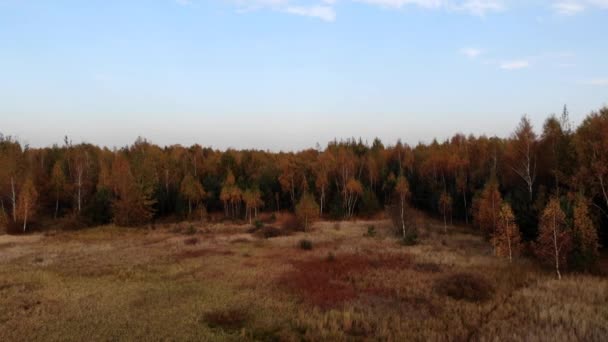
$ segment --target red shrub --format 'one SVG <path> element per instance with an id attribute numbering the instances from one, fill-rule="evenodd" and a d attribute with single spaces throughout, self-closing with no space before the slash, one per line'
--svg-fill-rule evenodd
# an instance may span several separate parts
<path id="1" fill-rule="evenodd" d="M 280 279 L 280 283 L 301 297 L 305 301 L 322 308 L 334 307 L 357 297 L 359 293 L 353 284 L 354 278 L 372 269 L 384 268 L 393 269 L 404 268 L 410 266 L 410 257 L 406 255 L 386 255 L 366 256 L 354 254 L 352 255 L 341 255 L 329 260 L 325 258 L 297 262 L 293 263 L 295 270 L 287 273 Z"/>

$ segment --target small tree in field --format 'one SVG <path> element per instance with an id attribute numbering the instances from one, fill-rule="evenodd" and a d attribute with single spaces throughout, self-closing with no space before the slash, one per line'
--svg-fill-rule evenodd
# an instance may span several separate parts
<path id="1" fill-rule="evenodd" d="M 182 181 L 180 191 L 182 195 L 188 202 L 188 206 L 189 210 L 188 215 L 191 216 L 192 214 L 192 207 L 193 203 L 196 205 L 205 197 L 205 192 L 202 186 L 198 180 L 194 178 L 191 174 L 187 174 Z"/>
<path id="2" fill-rule="evenodd" d="M 580 195 L 576 200 L 573 212 L 573 260 L 576 266 L 580 268 L 587 268 L 594 265 L 597 261 L 598 257 L 598 247 L 599 249 L 597 232 L 589 215 L 589 210 L 588 201 Z"/>
<path id="3" fill-rule="evenodd" d="M 305 192 L 296 206 L 296 215 L 300 221 L 304 224 L 304 231 L 308 230 L 308 226 L 319 216 L 319 208 L 313 196 L 309 193 Z"/>
<path id="4" fill-rule="evenodd" d="M 498 218 L 497 228 L 493 235 L 491 240 L 495 250 L 496 255 L 510 258 L 508 262 L 512 262 L 513 256 L 518 256 L 521 249 L 521 237 L 519 229 L 515 221 L 515 217 L 509 204 L 506 203 L 502 205 Z"/>
<path id="5" fill-rule="evenodd" d="M 439 207 L 440 211 L 443 216 L 444 220 L 444 232 L 448 233 L 447 232 L 447 219 L 448 215 L 451 215 L 452 209 L 452 199 L 450 195 L 446 192 L 444 191 L 441 195 L 439 201 Z"/>
<path id="6" fill-rule="evenodd" d="M 407 237 L 406 236 L 405 208 L 406 203 L 410 196 L 409 184 L 406 178 L 402 176 L 399 176 L 395 187 L 395 191 L 399 197 L 400 219 L 401 229 L 402 227 L 403 238 Z"/>
<path id="7" fill-rule="evenodd" d="M 29 176 L 25 181 L 23 185 L 19 194 L 18 201 L 18 210 L 19 216 L 23 221 L 23 232 L 26 232 L 28 220 L 35 214 L 36 204 L 38 197 L 38 193 L 32 180 Z"/>
<path id="8" fill-rule="evenodd" d="M 542 213 L 540 220 L 539 234 L 536 245 L 536 251 L 539 257 L 545 262 L 554 264 L 558 279 L 562 279 L 560 269 L 566 260 L 571 244 L 571 239 L 570 232 L 567 226 L 566 217 L 562 209 L 558 198 L 552 198 Z"/>

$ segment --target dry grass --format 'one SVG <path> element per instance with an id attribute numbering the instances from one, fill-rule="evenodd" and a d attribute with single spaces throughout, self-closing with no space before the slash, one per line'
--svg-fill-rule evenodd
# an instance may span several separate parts
<path id="1" fill-rule="evenodd" d="M 527 260 L 517 260 L 513 265 L 492 256 L 491 250 L 481 238 L 462 229 L 453 229 L 445 235 L 440 224 L 428 220 L 418 245 L 409 247 L 400 246 L 392 235 L 389 223 L 384 220 L 339 222 L 317 222 L 310 231 L 267 239 L 246 232 L 251 226 L 223 223 L 203 224 L 170 224 L 160 229 L 125 229 L 109 226 L 86 230 L 17 237 L 0 235 L 0 341 L 165 340 L 233 341 L 238 340 L 285 341 L 418 340 L 571 340 L 602 341 L 608 334 L 608 281 L 604 278 L 570 275 L 559 281 Z M 307 251 L 296 248 L 301 239 L 310 240 L 315 248 Z M 364 237 L 369 225 L 375 225 L 374 238 Z M 275 224 L 279 226 L 290 217 L 279 214 Z"/>

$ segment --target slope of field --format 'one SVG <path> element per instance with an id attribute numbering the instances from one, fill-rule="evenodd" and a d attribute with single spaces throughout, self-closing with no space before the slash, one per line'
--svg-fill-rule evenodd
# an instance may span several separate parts
<path id="1" fill-rule="evenodd" d="M 451 228 L 448 234 L 441 233 L 441 227 L 430 220 L 417 246 L 401 246 L 392 235 L 388 221 L 318 222 L 311 231 L 266 239 L 246 232 L 250 227 L 226 224 L 210 225 L 169 225 L 153 230 L 120 228 L 109 226 L 74 232 L 60 232 L 20 237 L 0 236 L 0 341 L 167 340 L 261 340 L 265 341 L 372 340 L 572 340 L 601 341 L 608 336 L 608 281 L 604 278 L 567 274 L 561 282 L 525 259 L 512 263 L 492 257 L 492 251 L 483 239 L 463 229 Z M 300 248 L 302 238 L 312 241 L 312 250 Z M 376 234 L 366 234 L 373 224 Z"/>

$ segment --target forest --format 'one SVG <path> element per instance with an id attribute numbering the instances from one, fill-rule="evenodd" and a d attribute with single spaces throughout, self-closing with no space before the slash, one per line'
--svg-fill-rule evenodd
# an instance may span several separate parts
<path id="1" fill-rule="evenodd" d="M 412 146 L 400 142 L 386 147 L 378 137 L 371 144 L 355 138 L 330 142 L 325 148 L 318 147 L 296 152 L 274 152 L 255 150 L 218 150 L 197 145 L 186 147 L 178 145 L 160 147 L 139 137 L 131 146 L 109 149 L 85 143 L 75 144 L 66 136 L 62 145 L 33 149 L 9 135 L 0 136 L 0 225 L 7 233 L 20 234 L 54 227 L 69 230 L 112 223 L 123 227 L 146 226 L 184 220 L 230 220 L 252 223 L 262 213 L 289 211 L 296 213 L 304 229 L 310 221 L 320 217 L 336 220 L 373 217 L 393 206 L 401 207 L 402 236 L 406 238 L 404 207 L 413 207 L 441 220 L 447 229 L 455 222 L 471 226 L 483 234 L 499 256 L 511 259 L 520 254 L 533 255 L 560 274 L 564 269 L 593 271 L 597 264 L 600 246 L 608 241 L 608 107 L 590 113 L 578 127 L 572 127 L 565 105 L 562 114 L 549 116 L 541 127 L 533 127 L 528 117 L 523 116 L 509 137 L 493 137 L 456 134 L 450 139 Z"/>

